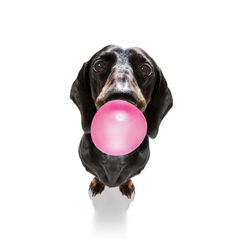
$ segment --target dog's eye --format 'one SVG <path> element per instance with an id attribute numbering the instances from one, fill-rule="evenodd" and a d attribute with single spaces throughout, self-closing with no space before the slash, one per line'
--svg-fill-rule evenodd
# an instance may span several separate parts
<path id="1" fill-rule="evenodd" d="M 95 62 L 93 67 L 96 72 L 101 72 L 105 71 L 106 67 L 106 65 L 104 61 L 100 60 L 96 61 L 98 62 Z"/>
<path id="2" fill-rule="evenodd" d="M 142 64 L 139 68 L 141 73 L 143 77 L 147 77 L 151 75 L 152 73 L 152 69 L 150 65 L 146 64 Z"/>

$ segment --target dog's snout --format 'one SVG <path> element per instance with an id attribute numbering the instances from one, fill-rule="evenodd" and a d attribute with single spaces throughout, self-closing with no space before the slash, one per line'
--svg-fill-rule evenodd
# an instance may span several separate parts
<path id="1" fill-rule="evenodd" d="M 125 91 L 129 89 L 132 89 L 134 84 L 134 80 L 133 77 L 130 76 L 124 72 L 115 72 L 112 76 L 109 83 L 108 84 L 110 88 L 113 88 L 118 89 L 122 91 L 123 90 Z"/>
<path id="2" fill-rule="evenodd" d="M 95 102 L 97 109 L 105 103 L 112 100 L 116 100 L 118 99 L 127 101 L 136 106 L 142 111 L 144 111 L 146 106 L 146 102 L 144 97 L 143 96 L 136 80 L 134 76 L 131 71 L 125 70 L 120 70 L 114 69 L 110 74 L 101 92 L 98 96 Z"/>

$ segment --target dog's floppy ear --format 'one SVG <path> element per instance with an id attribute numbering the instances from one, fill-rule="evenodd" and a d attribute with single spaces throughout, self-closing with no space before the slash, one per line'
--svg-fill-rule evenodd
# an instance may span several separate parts
<path id="1" fill-rule="evenodd" d="M 159 126 L 162 120 L 167 113 L 171 108 L 173 106 L 173 102 L 172 95 L 169 89 L 166 81 L 160 69 L 158 67 L 157 70 L 157 78 L 151 100 L 148 105 L 145 112 L 145 116 L 147 121 L 148 127 L 147 133 L 151 138 L 155 138 L 158 134 Z"/>
<path id="2" fill-rule="evenodd" d="M 91 91 L 88 72 L 89 70 L 89 62 L 84 63 L 84 64 L 79 72 L 77 77 L 72 86 L 70 94 L 70 97 L 77 106 L 79 109 L 81 113 L 81 119 L 82 127 L 85 133 L 90 133 L 90 128 L 93 117 L 96 112 L 97 111 L 93 100 L 91 96 Z"/>

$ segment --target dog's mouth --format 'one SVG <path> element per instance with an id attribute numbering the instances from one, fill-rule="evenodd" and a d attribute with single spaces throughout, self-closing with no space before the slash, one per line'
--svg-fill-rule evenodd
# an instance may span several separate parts
<path id="1" fill-rule="evenodd" d="M 95 101 L 95 103 L 97 110 L 103 105 L 108 102 L 115 100 L 121 100 L 126 101 L 135 106 L 143 113 L 144 113 L 147 105 L 146 102 L 143 102 L 141 101 L 137 98 L 130 94 L 124 93 L 114 93 L 105 98 L 97 98 L 99 99 Z"/>
<path id="2" fill-rule="evenodd" d="M 106 99 L 105 103 L 106 103 L 110 101 L 117 100 L 121 100 L 126 101 L 130 103 L 135 106 L 137 106 L 137 102 L 135 98 L 131 95 L 120 93 L 116 93 L 111 95 L 107 98 Z"/>

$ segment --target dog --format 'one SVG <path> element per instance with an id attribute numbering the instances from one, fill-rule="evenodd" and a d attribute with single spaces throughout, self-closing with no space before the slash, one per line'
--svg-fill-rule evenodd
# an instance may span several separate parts
<path id="1" fill-rule="evenodd" d="M 112 187 L 119 186 L 121 193 L 129 198 L 135 193 L 135 188 L 131 178 L 139 174 L 144 168 L 150 156 L 149 143 L 149 138 L 154 138 L 157 136 L 160 124 L 164 117 L 173 106 L 173 100 L 171 92 L 163 75 L 162 72 L 153 59 L 142 49 L 135 47 L 126 49 L 113 45 L 109 45 L 94 54 L 88 62 L 84 63 L 78 74 L 78 75 L 71 88 L 70 97 L 80 111 L 81 115 L 81 123 L 84 133 L 81 139 L 78 151 L 82 163 L 88 172 L 95 176 L 91 182 L 89 188 L 93 196 L 100 194 L 104 190 L 105 186 Z M 147 123 L 147 134 L 139 147 L 130 153 L 120 156 L 114 156 L 106 154 L 97 149 L 93 143 L 91 138 L 90 131 L 92 119 L 99 108 L 104 104 L 109 101 L 118 99 L 129 102 L 136 106 L 145 116 Z"/>

